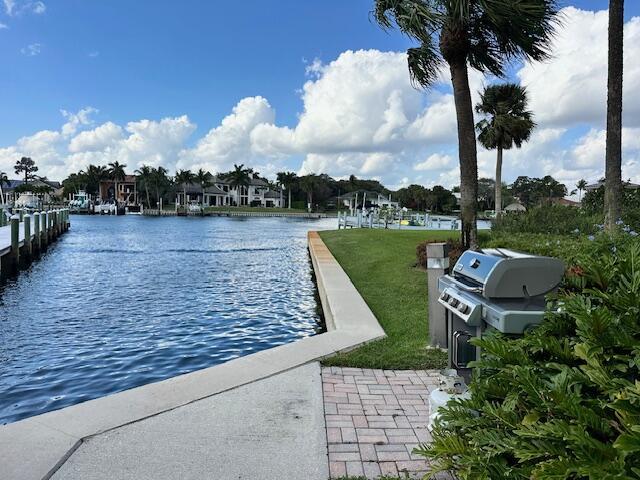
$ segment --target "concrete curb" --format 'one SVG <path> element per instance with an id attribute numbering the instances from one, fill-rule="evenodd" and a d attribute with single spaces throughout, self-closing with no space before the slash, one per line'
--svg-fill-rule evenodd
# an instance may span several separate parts
<path id="1" fill-rule="evenodd" d="M 361 345 L 386 336 L 377 320 L 340 266 L 316 232 L 308 232 L 309 249 L 328 328 L 328 332 L 232 360 L 222 364 L 128 390 L 36 416 L 0 427 L 0 453 L 4 477 L 19 480 L 49 479 L 85 439 L 157 415 L 246 384 L 272 376 L 299 366 Z"/>

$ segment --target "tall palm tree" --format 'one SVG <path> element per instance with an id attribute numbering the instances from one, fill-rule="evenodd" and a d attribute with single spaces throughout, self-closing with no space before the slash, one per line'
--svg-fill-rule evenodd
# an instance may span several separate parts
<path id="1" fill-rule="evenodd" d="M 105 166 L 101 166 L 89 165 L 85 171 L 80 171 L 79 174 L 82 179 L 84 179 L 86 192 L 90 194 L 96 194 L 99 189 L 100 182 L 109 178 L 109 174 L 107 169 Z"/>
<path id="2" fill-rule="evenodd" d="M 414 83 L 424 88 L 430 88 L 437 81 L 441 66 L 446 63 L 450 71 L 457 119 L 461 190 L 462 243 L 466 247 L 477 248 L 477 156 L 473 112 L 468 75 L 468 66 L 482 72 L 488 72 L 500 77 L 504 76 L 507 63 L 513 60 L 540 60 L 549 57 L 548 48 L 558 16 L 557 0 L 482 1 L 462 0 L 375 0 L 374 17 L 383 28 L 390 29 L 395 23 L 402 32 L 417 41 L 419 46 L 407 50 L 409 72 Z"/>
<path id="3" fill-rule="evenodd" d="M 621 158 L 622 154 L 621 140 L 622 132 L 623 56 L 624 0 L 609 0 L 608 48 L 608 73 L 607 96 L 607 118 L 605 172 L 605 194 L 604 198 L 605 212 L 605 223 L 607 230 L 611 231 L 615 228 L 616 222 L 620 216 L 620 207 L 622 192 Z"/>
<path id="4" fill-rule="evenodd" d="M 582 193 L 585 189 L 587 185 L 587 184 L 586 180 L 582 179 L 576 183 L 576 186 L 579 192 L 579 200 L 581 203 L 581 199 Z"/>
<path id="5" fill-rule="evenodd" d="M 476 106 L 476 112 L 487 116 L 476 124 L 479 142 L 487 149 L 497 149 L 497 155 L 495 181 L 495 208 L 496 216 L 501 215 L 502 205 L 502 172 L 503 150 L 511 149 L 514 145 L 519 149 L 524 141 L 528 140 L 535 125 L 532 113 L 527 110 L 527 95 L 525 87 L 512 83 L 487 86 L 481 94 L 480 102 Z"/>
<path id="6" fill-rule="evenodd" d="M 189 170 L 179 170 L 176 174 L 175 181 L 177 185 L 182 185 L 183 189 L 183 199 L 185 208 L 186 210 L 186 191 L 187 185 L 194 183 L 195 179 L 195 175 Z"/>
<path id="7" fill-rule="evenodd" d="M 2 186 L 5 185 L 10 186 L 10 182 L 6 173 L 0 171 L 0 204 L 4 205 L 5 201 L 5 199 Z"/>
<path id="8" fill-rule="evenodd" d="M 277 181 L 280 185 L 288 190 L 288 208 L 291 209 L 291 193 L 292 187 L 296 180 L 297 176 L 294 172 L 287 171 L 283 172 L 277 172 Z"/>
<path id="9" fill-rule="evenodd" d="M 117 161 L 108 164 L 109 167 L 108 172 L 110 177 L 114 182 L 115 193 L 114 193 L 116 205 L 118 204 L 118 182 L 124 181 L 125 177 L 125 169 L 127 165 L 121 164 Z"/>
<path id="10" fill-rule="evenodd" d="M 153 173 L 153 169 L 147 165 L 143 165 L 134 172 L 138 177 L 138 178 L 145 190 L 147 203 L 147 208 L 151 208 L 149 189 L 149 185 L 151 181 Z"/>
<path id="11" fill-rule="evenodd" d="M 168 170 L 161 166 L 160 166 L 152 170 L 152 178 L 155 189 L 156 195 L 156 200 L 158 203 L 158 208 L 160 207 L 160 203 L 161 195 L 160 190 L 164 187 L 169 183 L 169 179 L 167 177 Z"/>
<path id="12" fill-rule="evenodd" d="M 236 205 L 240 207 L 240 190 L 242 186 L 248 187 L 250 184 L 250 178 L 249 174 L 252 170 L 244 168 L 244 164 L 238 165 L 234 164 L 234 169 L 226 174 L 222 175 L 222 178 L 228 181 L 232 187 L 236 189 Z"/>
<path id="13" fill-rule="evenodd" d="M 200 185 L 202 193 L 202 210 L 204 213 L 204 206 L 205 190 L 212 185 L 211 181 L 212 177 L 211 173 L 208 172 L 200 168 L 195 175 L 195 181 Z"/>
<path id="14" fill-rule="evenodd" d="M 313 203 L 313 193 L 318 185 L 318 176 L 314 174 L 309 174 L 304 176 L 300 177 L 300 186 L 301 190 L 307 193 L 307 200 L 309 211 L 311 210 Z"/>

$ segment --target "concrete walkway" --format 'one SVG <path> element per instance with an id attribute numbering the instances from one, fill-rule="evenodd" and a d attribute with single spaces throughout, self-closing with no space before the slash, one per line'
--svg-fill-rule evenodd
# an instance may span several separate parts
<path id="1" fill-rule="evenodd" d="M 289 479 L 325 480 L 329 477 L 323 409 L 321 380 L 319 363 L 315 362 L 193 403 L 87 439 L 51 478 L 58 480 L 107 480 L 217 479 L 221 480 L 242 479 L 280 480 Z"/>

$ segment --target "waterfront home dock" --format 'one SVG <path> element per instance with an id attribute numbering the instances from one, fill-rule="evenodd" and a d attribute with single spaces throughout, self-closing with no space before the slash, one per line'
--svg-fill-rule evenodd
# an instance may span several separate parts
<path id="1" fill-rule="evenodd" d="M 18 269 L 29 264 L 32 259 L 46 248 L 48 244 L 56 239 L 69 228 L 69 212 L 67 208 L 47 211 L 37 212 L 30 214 L 15 214 L 9 219 L 2 218 L 2 223 L 9 223 L 4 226 L 0 226 L 0 277 L 3 278 L 16 273 Z"/>
<path id="2" fill-rule="evenodd" d="M 149 216 L 203 216 L 226 217 L 282 217 L 305 218 L 317 219 L 322 218 L 329 218 L 336 215 L 331 215 L 326 213 L 288 212 L 275 211 L 273 212 L 263 211 L 231 210 L 224 210 L 206 211 L 203 213 L 199 211 L 178 212 L 171 210 L 145 209 L 143 214 Z"/>

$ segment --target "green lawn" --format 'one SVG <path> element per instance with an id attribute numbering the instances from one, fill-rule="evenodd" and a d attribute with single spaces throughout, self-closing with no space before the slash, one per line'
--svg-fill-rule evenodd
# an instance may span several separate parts
<path id="1" fill-rule="evenodd" d="M 443 231 L 405 231 L 373 229 L 352 229 L 347 230 L 319 232 L 321 237 L 348 275 L 386 332 L 388 338 L 368 344 L 353 351 L 326 359 L 323 363 L 329 365 L 366 368 L 411 369 L 442 368 L 446 362 L 446 355 L 439 351 L 427 349 L 428 339 L 427 306 L 427 279 L 425 271 L 415 268 L 416 258 L 416 246 L 423 240 L 446 240 L 459 232 Z"/>

